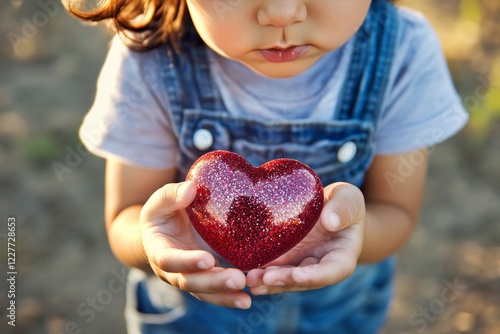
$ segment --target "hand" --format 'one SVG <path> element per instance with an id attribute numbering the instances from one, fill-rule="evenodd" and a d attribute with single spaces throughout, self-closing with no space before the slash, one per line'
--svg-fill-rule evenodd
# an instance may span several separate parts
<path id="1" fill-rule="evenodd" d="M 175 184 L 168 184 L 156 191 L 145 204 L 141 211 L 140 221 L 142 233 L 142 238 L 145 254 L 154 273 L 162 280 L 183 290 L 189 292 L 198 299 L 226 307 L 248 308 L 251 304 L 251 299 L 249 295 L 241 290 L 245 287 L 245 276 L 243 272 L 235 268 L 227 269 L 216 267 L 216 259 L 207 251 L 199 250 L 203 248 L 197 241 L 196 235 L 184 209 L 192 202 L 196 194 L 196 187 L 192 181 Z"/>
<path id="2" fill-rule="evenodd" d="M 334 183 L 324 188 L 325 198 L 325 204 L 318 222 L 308 235 L 298 244 L 294 248 L 271 263 L 264 269 L 253 269 L 247 275 L 247 284 L 251 289 L 251 293 L 255 295 L 279 293 L 289 291 L 297 291 L 317 289 L 338 283 L 347 278 L 354 272 L 362 249 L 365 227 L 365 208 L 363 195 L 359 189 L 352 185 L 345 183 Z"/>

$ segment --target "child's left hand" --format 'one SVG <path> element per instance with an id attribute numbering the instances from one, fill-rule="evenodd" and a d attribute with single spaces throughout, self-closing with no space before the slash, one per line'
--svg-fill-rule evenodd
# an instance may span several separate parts
<path id="1" fill-rule="evenodd" d="M 334 183 L 324 188 L 325 204 L 318 222 L 308 235 L 290 251 L 271 263 L 265 269 L 253 269 L 247 275 L 247 284 L 251 289 L 253 295 L 270 294 L 291 291 L 313 290 L 338 283 L 352 275 L 356 267 L 363 245 L 365 226 L 365 205 L 363 193 L 355 186 L 345 183 Z"/>

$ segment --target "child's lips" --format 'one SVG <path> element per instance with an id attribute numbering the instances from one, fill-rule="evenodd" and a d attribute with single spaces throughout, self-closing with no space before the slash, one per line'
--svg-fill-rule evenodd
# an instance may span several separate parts
<path id="1" fill-rule="evenodd" d="M 278 47 L 271 48 L 267 49 L 262 49 L 258 50 L 263 57 L 267 60 L 271 62 L 277 62 L 275 63 L 283 62 L 287 62 L 295 60 L 299 58 L 306 52 L 310 45 L 299 45 L 297 46 L 292 46 L 284 48 Z"/>

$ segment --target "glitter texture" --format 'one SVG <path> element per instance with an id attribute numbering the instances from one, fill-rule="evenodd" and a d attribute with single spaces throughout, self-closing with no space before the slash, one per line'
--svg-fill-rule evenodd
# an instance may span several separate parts
<path id="1" fill-rule="evenodd" d="M 273 160 L 257 168 L 237 154 L 225 151 L 213 151 L 202 156 L 193 165 L 187 175 L 186 180 L 193 180 L 197 186 L 197 194 L 194 201 L 186 210 L 191 222 L 200 235 L 212 249 L 234 266 L 245 271 L 263 266 L 291 249 L 306 236 L 319 218 L 323 205 L 323 188 L 317 175 L 310 167 L 298 161 L 290 159 L 279 159 Z"/>

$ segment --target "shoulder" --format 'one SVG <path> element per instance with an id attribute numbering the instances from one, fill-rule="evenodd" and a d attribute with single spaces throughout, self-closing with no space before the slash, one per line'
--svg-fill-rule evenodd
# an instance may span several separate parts
<path id="1" fill-rule="evenodd" d="M 106 75 L 115 80 L 130 80 L 147 79 L 147 75 L 158 71 L 161 66 L 161 53 L 160 48 L 153 49 L 148 51 L 136 51 L 124 44 L 118 36 L 114 36 L 110 43 L 110 47 L 108 53 L 101 75 Z"/>
<path id="2" fill-rule="evenodd" d="M 398 37 L 391 75 L 393 84 L 397 84 L 398 82 L 411 80 L 413 85 L 436 80 L 448 80 L 449 74 L 448 66 L 442 49 L 440 40 L 435 30 L 423 14 L 408 8 L 398 7 L 400 25 L 399 23 Z"/>
<path id="3" fill-rule="evenodd" d="M 133 60 L 139 62 L 150 59 L 156 58 L 158 54 L 160 49 L 166 49 L 161 46 L 148 50 L 141 51 L 135 50 L 127 45 L 123 42 L 119 35 L 114 35 L 110 42 L 110 46 L 108 54 L 110 56 L 115 57 L 118 59 L 126 59 Z"/>
<path id="4" fill-rule="evenodd" d="M 162 168 L 172 166 L 176 154 L 175 139 L 171 130 L 171 121 L 168 114 L 169 106 L 169 101 L 163 89 L 163 80 L 161 74 L 161 49 L 155 49 L 145 52 L 134 51 L 122 43 L 118 37 L 114 37 L 111 42 L 106 61 L 100 73 L 93 105 L 87 114 L 80 128 L 80 138 L 90 152 L 105 158 L 113 157 L 132 165 L 143 166 L 151 168 Z"/>
<path id="5" fill-rule="evenodd" d="M 442 53 L 440 41 L 434 29 L 424 15 L 419 12 L 406 7 L 398 7 L 399 21 L 399 27 L 396 56 L 406 55 L 407 60 L 417 57 L 421 57 L 427 55 L 431 55 L 440 56 Z"/>
<path id="6" fill-rule="evenodd" d="M 434 31 L 424 14 L 416 10 L 402 6 L 398 6 L 397 10 L 399 17 L 401 27 L 403 32 L 410 33 L 416 33 L 430 32 Z"/>
<path id="7" fill-rule="evenodd" d="M 467 115 L 461 104 L 460 97 L 456 92 L 440 42 L 436 32 L 424 16 L 418 12 L 405 8 L 398 8 L 400 25 L 396 51 L 384 102 L 376 134 L 377 152 L 381 154 L 392 154 L 421 148 L 422 142 L 431 142 L 435 144 L 447 138 L 463 127 L 467 120 Z"/>
<path id="8" fill-rule="evenodd" d="M 163 64 L 162 56 L 166 50 L 161 47 L 147 51 L 135 51 L 124 44 L 117 35 L 111 41 L 107 56 L 98 78 L 97 87 L 96 99 L 102 99 L 112 101 L 115 103 L 124 103 L 136 106 L 139 102 L 144 103 L 153 99 L 158 100 L 163 107 L 167 106 L 168 102 L 162 91 L 164 80 L 162 68 Z"/>

